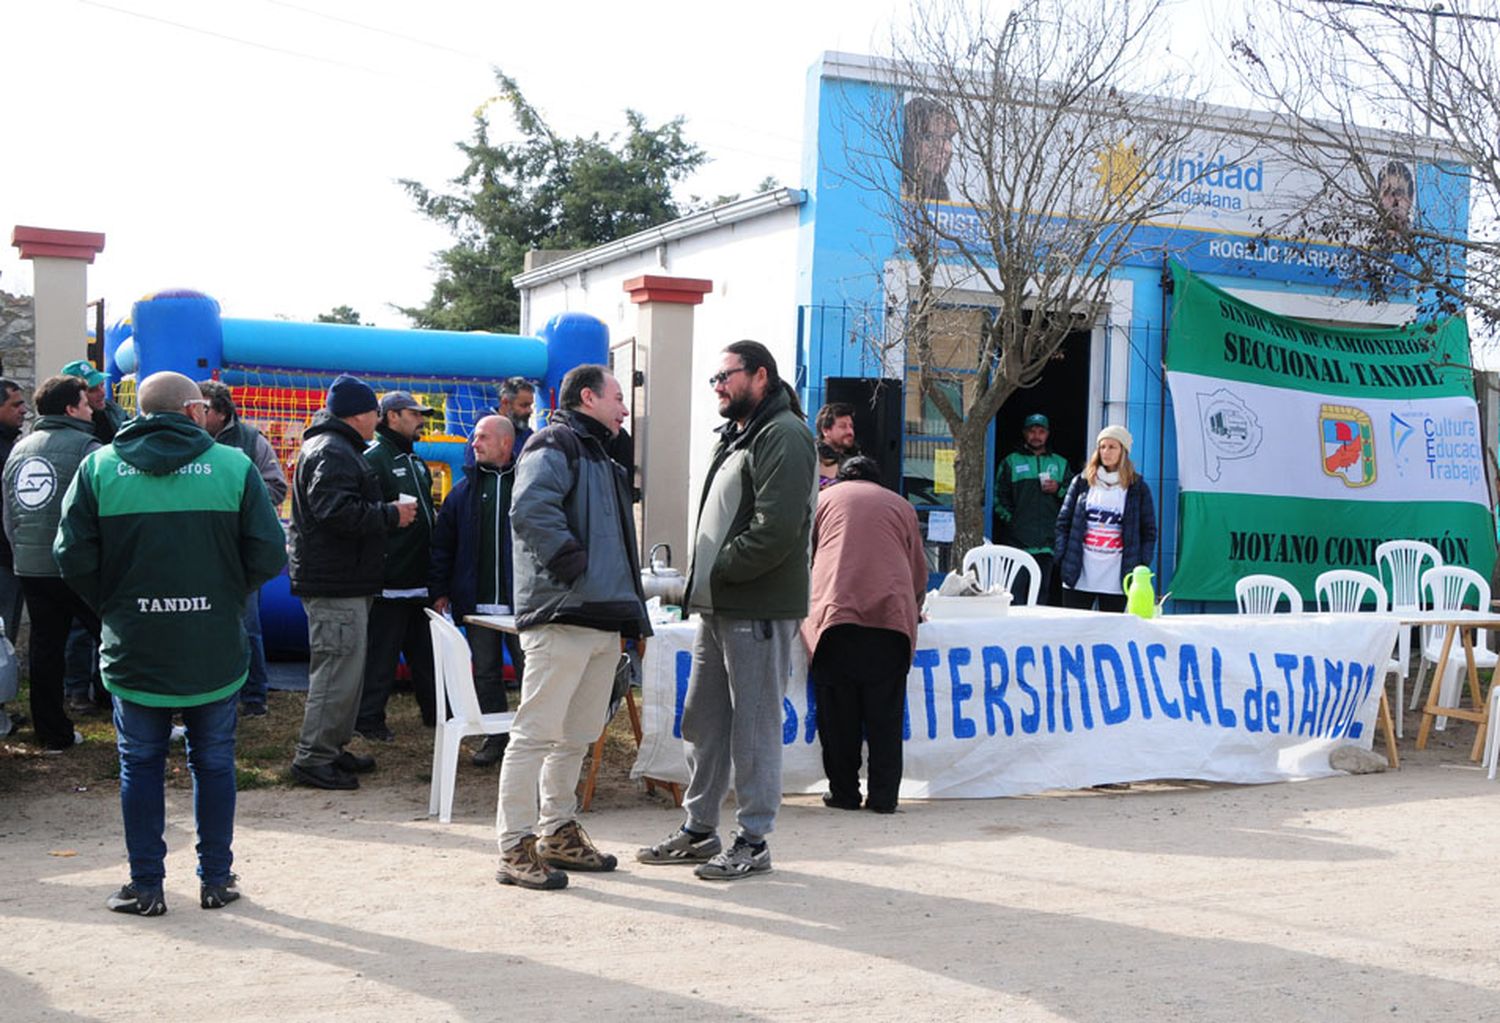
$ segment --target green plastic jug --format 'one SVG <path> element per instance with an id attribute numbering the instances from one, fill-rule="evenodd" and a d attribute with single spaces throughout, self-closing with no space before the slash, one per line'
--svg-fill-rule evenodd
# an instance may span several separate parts
<path id="1" fill-rule="evenodd" d="M 1147 566 L 1139 565 L 1124 578 L 1122 589 L 1127 599 L 1125 610 L 1147 620 L 1156 616 L 1157 612 L 1154 589 L 1152 579 L 1153 574 Z"/>

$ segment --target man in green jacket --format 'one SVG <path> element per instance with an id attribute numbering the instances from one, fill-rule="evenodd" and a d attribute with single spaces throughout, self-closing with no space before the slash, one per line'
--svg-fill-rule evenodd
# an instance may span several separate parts
<path id="1" fill-rule="evenodd" d="M 1034 413 L 1025 418 L 1022 431 L 1023 445 L 1004 459 L 997 475 L 995 488 L 996 542 L 1025 550 L 1036 558 L 1041 577 L 1039 583 L 1040 603 L 1047 603 L 1054 559 L 1053 549 L 1057 517 L 1071 476 L 1066 459 L 1049 449 L 1050 424 L 1046 414 Z M 1019 591 L 1030 585 L 1024 568 L 1013 582 Z"/>
<path id="2" fill-rule="evenodd" d="M 192 380 L 175 372 L 159 372 L 141 382 L 138 393 L 140 415 L 122 427 L 112 443 L 85 458 L 67 494 L 53 552 L 65 580 L 99 616 L 104 626 L 101 666 L 105 686 L 114 697 L 122 808 L 131 879 L 106 901 L 112 911 L 149 916 L 164 914 L 165 767 L 174 713 L 186 725 L 189 768 L 193 779 L 201 908 L 218 909 L 239 897 L 231 852 L 236 793 L 234 750 L 238 693 L 246 677 L 250 653 L 240 621 L 246 597 L 280 570 L 286 559 L 284 535 L 254 465 L 240 451 L 215 443 L 203 428 L 207 403 Z"/>
<path id="3" fill-rule="evenodd" d="M 367 739 L 387 742 L 395 737 L 386 722 L 386 706 L 392 690 L 399 657 L 404 655 L 411 673 L 413 690 L 424 724 L 431 726 L 436 722 L 433 656 L 427 615 L 430 544 L 435 515 L 430 471 L 425 461 L 414 452 L 414 446 L 432 409 L 417 402 L 409 392 L 399 390 L 386 393 L 379 404 L 380 419 L 374 440 L 366 448 L 365 457 L 378 477 L 383 501 L 415 502 L 416 516 L 409 528 L 389 528 L 386 538 L 383 589 L 374 599 L 368 618 L 368 640 L 363 685 L 355 730 Z"/>
<path id="4" fill-rule="evenodd" d="M 732 880 L 772 869 L 766 837 L 772 829 L 781 797 L 782 697 L 801 620 L 808 614 L 811 530 L 817 492 L 817 459 L 812 436 L 793 390 L 780 379 L 772 353 L 755 341 L 738 341 L 724 349 L 719 371 L 711 378 L 724 419 L 703 490 L 685 608 L 702 614 L 694 644 L 692 674 L 681 723 L 690 774 L 683 827 L 657 845 L 638 850 L 637 859 L 646 863 L 698 863 L 695 873 L 704 880 Z M 726 851 L 717 835 L 719 815 L 733 767 L 738 827 L 733 844 Z"/>
<path id="5" fill-rule="evenodd" d="M 15 573 L 20 582 L 31 622 L 29 649 L 30 706 L 38 743 L 49 752 L 65 751 L 81 739 L 69 717 L 64 698 L 65 652 L 70 631 L 78 623 L 93 643 L 97 641 L 100 626 L 94 612 L 63 582 L 52 554 L 64 497 L 84 456 L 100 446 L 95 436 L 84 380 L 70 374 L 45 379 L 35 393 L 34 406 L 39 416 L 31 432 L 16 444 L 4 469 L 4 528 L 12 547 Z"/>

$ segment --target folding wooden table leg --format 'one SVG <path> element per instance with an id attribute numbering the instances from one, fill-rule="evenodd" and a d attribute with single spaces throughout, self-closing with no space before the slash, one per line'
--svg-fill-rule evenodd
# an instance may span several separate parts
<path id="1" fill-rule="evenodd" d="M 1383 689 L 1379 707 L 1378 717 L 1380 730 L 1385 742 L 1389 766 L 1394 769 L 1399 769 L 1400 765 L 1391 713 L 1386 694 Z"/>
<path id="2" fill-rule="evenodd" d="M 1441 680 L 1446 668 L 1450 654 L 1454 635 L 1459 628 L 1458 624 L 1450 624 L 1446 630 L 1443 644 L 1423 708 L 1421 722 L 1416 745 L 1419 750 L 1424 750 L 1435 719 L 1439 715 L 1440 703 Z"/>

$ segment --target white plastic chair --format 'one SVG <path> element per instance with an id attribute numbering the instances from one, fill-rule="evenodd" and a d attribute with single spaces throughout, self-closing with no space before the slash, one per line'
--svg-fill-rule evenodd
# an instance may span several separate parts
<path id="1" fill-rule="evenodd" d="M 1322 572 L 1316 579 L 1314 586 L 1318 610 L 1336 613 L 1357 613 L 1361 611 L 1367 598 L 1374 596 L 1374 612 L 1381 613 L 1387 610 L 1387 596 L 1385 588 L 1377 578 L 1367 573 L 1354 570 L 1341 569 Z"/>
<path id="2" fill-rule="evenodd" d="M 1443 566 L 1442 554 L 1432 545 L 1418 540 L 1391 540 L 1378 545 L 1375 554 L 1377 576 L 1389 576 L 1390 611 L 1395 612 L 1419 610 L 1421 606 L 1420 584 L 1425 562 L 1432 562 L 1426 568 Z M 1401 665 L 1403 681 L 1410 676 L 1411 643 L 1411 628 L 1403 628 L 1399 634 L 1397 658 Z M 1412 709 L 1421 690 L 1418 685 L 1414 690 Z M 1398 699 L 1397 710 L 1402 706 Z"/>
<path id="3" fill-rule="evenodd" d="M 1021 549 L 1004 545 L 986 543 L 965 552 L 962 565 L 964 573 L 969 573 L 972 567 L 981 588 L 988 590 L 998 583 L 1008 591 L 1013 591 L 1012 585 L 1018 572 L 1024 568 L 1028 572 L 1029 594 L 1025 604 L 1036 605 L 1040 596 L 1041 576 L 1040 567 L 1032 555 Z"/>
<path id="4" fill-rule="evenodd" d="M 1235 592 L 1239 613 L 1250 615 L 1266 615 L 1275 613 L 1281 598 L 1287 599 L 1288 613 L 1299 614 L 1304 610 L 1301 596 L 1289 582 L 1277 576 L 1266 574 L 1251 574 L 1236 581 Z"/>
<path id="5" fill-rule="evenodd" d="M 1334 613 L 1360 613 L 1368 597 L 1374 599 L 1373 613 L 1384 613 L 1388 608 L 1387 593 L 1379 579 L 1367 573 L 1355 570 L 1331 570 L 1320 574 L 1315 580 L 1314 589 L 1318 610 Z M 1394 658 L 1389 658 L 1385 667 L 1385 674 L 1396 676 L 1397 698 L 1392 706 L 1399 708 L 1404 697 L 1404 678 L 1399 662 Z M 1398 738 L 1404 735 L 1400 714 L 1395 714 L 1395 731 Z"/>
<path id="6" fill-rule="evenodd" d="M 1428 570 L 1422 576 L 1421 591 L 1428 607 L 1438 611 L 1455 611 L 1464 609 L 1465 599 L 1472 587 L 1475 592 L 1477 610 L 1490 609 L 1491 593 L 1489 582 L 1478 573 L 1463 566 L 1440 566 Z M 1445 626 L 1428 626 L 1422 631 L 1422 659 L 1414 689 L 1412 707 L 1418 706 L 1428 665 L 1436 665 L 1441 654 L 1446 632 Z M 1442 680 L 1434 680 L 1433 684 L 1440 684 L 1439 694 L 1443 704 L 1452 705 L 1458 696 L 1462 680 L 1467 677 L 1467 665 L 1461 646 L 1455 641 Z M 1493 669 L 1500 660 L 1488 647 L 1486 630 L 1476 630 L 1474 641 L 1475 666 L 1480 669 Z M 1436 730 L 1445 730 L 1447 722 L 1445 715 L 1435 719 Z"/>
<path id="7" fill-rule="evenodd" d="M 438 814 L 441 823 L 450 823 L 451 817 L 460 741 L 467 736 L 509 733 L 515 713 L 481 714 L 473 677 L 470 649 L 463 635 L 453 623 L 431 609 L 427 609 L 433 648 L 436 689 L 438 694 L 429 815 Z M 446 717 L 450 709 L 453 717 Z"/>

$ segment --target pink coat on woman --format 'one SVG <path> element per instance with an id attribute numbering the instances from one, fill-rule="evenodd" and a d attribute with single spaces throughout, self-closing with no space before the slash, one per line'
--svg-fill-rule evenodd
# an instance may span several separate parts
<path id="1" fill-rule="evenodd" d="M 852 624 L 894 631 L 908 636 L 908 655 L 915 647 L 920 602 L 925 594 L 928 572 L 917 515 L 908 501 L 878 483 L 864 480 L 845 480 L 825 488 L 819 496 L 812 537 L 811 601 L 809 613 L 801 626 L 802 637 L 811 658 L 824 631 L 838 624 Z"/>

